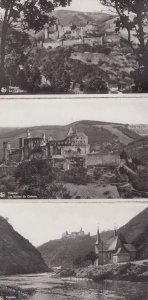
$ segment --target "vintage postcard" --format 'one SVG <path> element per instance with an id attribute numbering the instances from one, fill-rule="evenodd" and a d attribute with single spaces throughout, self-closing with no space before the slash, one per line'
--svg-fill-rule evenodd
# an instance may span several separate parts
<path id="1" fill-rule="evenodd" d="M 110 300 L 114 299 L 123 300 L 147 300 L 148 292 L 148 207 L 148 203 L 137 202 L 133 203 L 126 202 L 94 203 L 69 203 L 68 205 L 63 203 L 33 202 L 22 202 L 2 201 L 0 207 L 0 300 L 35 300 L 39 299 L 46 300 L 80 300 Z"/>
<path id="2" fill-rule="evenodd" d="M 147 1 L 132 1 L 120 0 L 46 0 L 42 1 L 36 0 L 16 0 L 12 1 L 8 0 L 0 0 L 0 94 L 7 94 L 112 94 L 135 93 L 143 93 L 148 92 L 148 10 Z"/>
<path id="3" fill-rule="evenodd" d="M 148 198 L 148 122 L 147 118 L 148 104 L 148 98 L 114 98 L 110 99 L 102 98 L 91 99 L 87 98 L 77 99 L 35 99 L 29 100 L 23 99 L 0 101 L 0 198 L 38 199 L 117 199 Z"/>

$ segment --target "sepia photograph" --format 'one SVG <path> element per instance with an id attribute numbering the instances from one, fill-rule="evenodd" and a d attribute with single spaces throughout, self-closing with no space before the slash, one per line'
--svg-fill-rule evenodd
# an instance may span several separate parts
<path id="1" fill-rule="evenodd" d="M 31 203 L 25 202 L 1 202 L 0 203 L 0 299 L 3 300 L 36 300 L 40 299 L 45 300 L 99 300 L 140 300 L 147 300 L 148 290 L 148 203 L 137 202 L 133 203 L 126 202 L 116 203 L 78 203 L 53 203 L 35 202 Z"/>
<path id="2" fill-rule="evenodd" d="M 148 92 L 148 0 L 137 1 L 117 0 L 46 0 L 42 1 L 38 0 L 0 0 L 0 91 L 1 95 L 10 94 L 113 94 L 138 93 L 144 93 Z"/>
<path id="3" fill-rule="evenodd" d="M 148 198 L 148 121 L 147 116 L 148 106 L 148 102 L 147 98 L 132 98 L 126 99 L 117 98 L 111 99 L 99 98 L 93 99 L 52 99 L 48 100 L 40 99 L 25 100 L 27 99 L 7 100 L 1 101 L 0 107 L 0 199 L 34 199 L 119 199 Z"/>

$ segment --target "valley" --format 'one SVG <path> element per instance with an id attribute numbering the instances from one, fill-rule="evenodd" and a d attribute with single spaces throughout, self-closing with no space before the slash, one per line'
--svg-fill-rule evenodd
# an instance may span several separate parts
<path id="1" fill-rule="evenodd" d="M 24 94 L 28 93 L 43 94 L 109 94 L 114 94 L 132 92 L 134 89 L 133 73 L 137 66 L 136 59 L 127 43 L 127 34 L 124 32 L 116 33 L 116 25 L 117 15 L 103 12 L 93 13 L 90 12 L 86 13 L 59 9 L 54 11 L 52 17 L 56 20 L 53 25 L 45 24 L 42 30 L 37 32 L 30 30 L 23 32 L 20 25 L 17 30 L 10 29 L 6 54 L 6 70 L 8 66 L 7 82 L 0 92 L 3 94 Z M 12 49 L 14 44 L 17 49 Z M 20 52 L 23 58 L 24 59 L 20 59 Z"/>

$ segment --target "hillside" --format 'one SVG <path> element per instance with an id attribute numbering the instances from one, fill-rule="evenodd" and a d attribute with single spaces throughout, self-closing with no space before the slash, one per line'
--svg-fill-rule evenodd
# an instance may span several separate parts
<path id="1" fill-rule="evenodd" d="M 134 124 L 136 125 L 129 125 L 128 128 L 134 132 L 135 132 L 141 135 L 142 136 L 147 136 L 148 134 L 148 125 L 146 124 L 136 124 L 138 125 Z"/>
<path id="2" fill-rule="evenodd" d="M 131 143 L 127 145 L 126 149 L 125 149 L 128 154 L 132 157 L 136 158 L 141 161 L 141 163 L 147 166 L 148 166 L 148 136 L 146 136 L 141 138 L 137 140 L 136 140 Z"/>
<path id="3" fill-rule="evenodd" d="M 30 128 L 31 136 L 36 137 L 41 136 L 44 131 L 47 138 L 51 136 L 54 138 L 61 140 L 65 138 L 67 134 L 70 126 L 79 131 L 83 131 L 88 137 L 89 143 L 91 145 L 91 149 L 97 145 L 101 146 L 102 144 L 107 142 L 112 144 L 116 139 L 121 144 L 125 145 L 139 139 L 141 137 L 135 133 L 131 130 L 127 129 L 127 125 L 103 122 L 87 120 L 83 120 L 76 122 L 72 123 L 65 126 L 56 126 L 52 125 L 46 126 L 35 126 Z M 0 159 L 2 159 L 3 147 L 3 141 L 10 141 L 13 148 L 14 147 L 18 147 L 19 137 L 25 137 L 26 133 L 26 128 L 0 128 Z"/>
<path id="4" fill-rule="evenodd" d="M 48 269 L 36 248 L 27 240 L 14 230 L 12 226 L 8 223 L 6 219 L 2 217 L 0 217 L 0 275 L 7 274 L 9 275 L 14 274 L 21 274 L 45 272 L 49 270 Z"/>
<path id="5" fill-rule="evenodd" d="M 88 253 L 94 249 L 94 244 L 96 239 L 95 235 L 91 237 L 80 238 L 64 240 L 62 239 L 58 240 L 50 241 L 43 245 L 38 248 L 43 258 L 48 266 L 72 266 L 75 260 L 80 257 L 83 259 Z M 133 243 L 138 251 L 138 258 L 148 258 L 148 208 L 147 208 L 131 220 L 125 225 L 118 230 L 125 236 L 128 243 Z M 101 237 L 103 241 L 108 243 L 113 236 L 113 231 L 102 232 Z"/>
<path id="6" fill-rule="evenodd" d="M 90 236 L 87 236 L 83 237 L 79 237 L 75 239 L 62 239 L 50 241 L 44 244 L 39 247 L 38 248 L 46 264 L 51 267 L 56 266 L 67 266 L 65 267 L 73 266 L 73 264 L 78 257 L 84 258 L 89 252 L 93 250 L 94 245 L 96 237 L 95 236 L 89 237 Z M 112 236 L 112 231 L 108 231 L 110 232 L 103 233 L 102 236 L 104 240 L 107 238 Z"/>
<path id="7" fill-rule="evenodd" d="M 60 24 L 64 26 L 68 26 L 72 24 L 79 25 L 85 25 L 89 22 L 94 22 L 99 25 L 101 25 L 107 21 L 115 17 L 106 13 L 100 12 L 102 13 L 85 12 L 81 12 L 69 10 L 64 10 L 64 9 L 62 10 L 55 10 L 54 13 L 55 17 L 59 19 Z"/>
<path id="8" fill-rule="evenodd" d="M 119 231 L 126 237 L 127 242 L 132 243 L 133 243 L 138 251 L 139 255 L 138 253 L 139 258 L 143 259 L 148 258 L 148 208 L 145 209 L 145 210 L 140 213 L 127 223 L 125 226 L 121 227 Z"/>

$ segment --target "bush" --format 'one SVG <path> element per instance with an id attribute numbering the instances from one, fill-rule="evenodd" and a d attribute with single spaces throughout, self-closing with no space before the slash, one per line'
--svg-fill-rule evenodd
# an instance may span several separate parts
<path id="1" fill-rule="evenodd" d="M 109 89 L 107 84 L 105 80 L 102 80 L 102 78 L 98 78 L 100 77 L 92 79 L 87 83 L 87 86 L 85 88 L 87 93 L 92 93 L 105 94 L 109 93 Z"/>
<path id="2" fill-rule="evenodd" d="M 90 182 L 90 178 L 87 174 L 87 172 L 85 168 L 80 168 L 82 167 L 77 168 L 77 167 L 65 172 L 64 181 L 68 183 L 72 183 L 80 185 L 83 184 L 81 185 L 86 185 Z"/>

